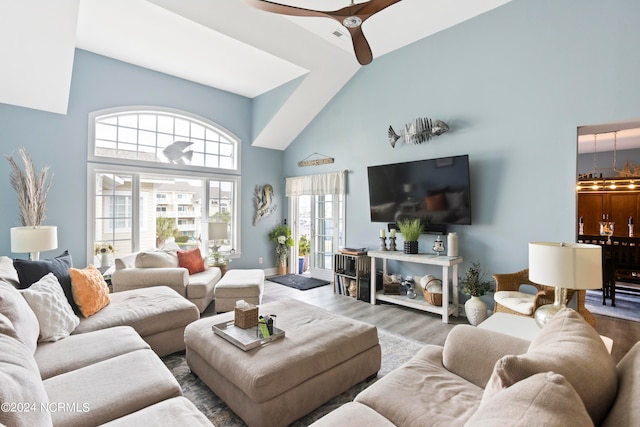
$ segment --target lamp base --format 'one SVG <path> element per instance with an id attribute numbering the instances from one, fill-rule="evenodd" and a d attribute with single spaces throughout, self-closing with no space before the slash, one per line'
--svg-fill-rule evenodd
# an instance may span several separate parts
<path id="1" fill-rule="evenodd" d="M 541 306 L 536 310 L 535 315 L 535 319 L 537 324 L 541 328 L 552 319 L 559 310 L 566 307 L 567 290 L 564 288 L 556 287 L 554 295 L 554 302 L 555 303 Z"/>

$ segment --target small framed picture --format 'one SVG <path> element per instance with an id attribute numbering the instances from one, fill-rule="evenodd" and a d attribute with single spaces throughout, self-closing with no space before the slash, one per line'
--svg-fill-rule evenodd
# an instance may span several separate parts
<path id="1" fill-rule="evenodd" d="M 452 166 L 454 162 L 454 161 L 453 157 L 448 157 L 446 158 L 442 158 L 436 159 L 436 167 L 440 168 L 441 167 L 445 167 Z"/>

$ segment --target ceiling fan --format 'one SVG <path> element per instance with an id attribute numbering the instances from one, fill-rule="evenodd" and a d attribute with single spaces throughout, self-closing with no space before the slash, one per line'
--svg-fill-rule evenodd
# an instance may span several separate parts
<path id="1" fill-rule="evenodd" d="M 362 3 L 357 4 L 352 0 L 350 5 L 335 11 L 321 11 L 280 4 L 264 0 L 243 0 L 247 3 L 256 8 L 269 12 L 287 15 L 298 16 L 327 17 L 333 19 L 345 27 L 351 35 L 354 49 L 358 62 L 362 65 L 367 65 L 372 61 L 373 57 L 370 46 L 363 33 L 361 26 L 364 21 L 377 13 L 402 0 L 372 0 Z"/>

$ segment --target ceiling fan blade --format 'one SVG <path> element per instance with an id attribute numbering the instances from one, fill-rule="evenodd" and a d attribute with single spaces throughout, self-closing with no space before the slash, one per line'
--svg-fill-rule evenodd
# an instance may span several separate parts
<path id="1" fill-rule="evenodd" d="M 348 28 L 351 36 L 356 57 L 358 61 L 361 65 L 366 65 L 372 62 L 373 58 L 372 52 L 369 44 L 365 37 L 363 32 L 361 26 L 352 28 Z"/>
<path id="2" fill-rule="evenodd" d="M 294 16 L 305 16 L 327 17 L 331 18 L 333 17 L 326 12 L 308 9 L 292 6 L 279 4 L 264 0 L 242 0 L 246 3 L 255 8 L 268 12 Z"/>
<path id="3" fill-rule="evenodd" d="M 367 18 L 380 11 L 381 11 L 392 5 L 401 1 L 402 0 L 371 0 L 368 2 L 353 6 L 355 7 L 358 15 L 365 15 Z M 362 17 L 363 20 L 367 19 Z"/>

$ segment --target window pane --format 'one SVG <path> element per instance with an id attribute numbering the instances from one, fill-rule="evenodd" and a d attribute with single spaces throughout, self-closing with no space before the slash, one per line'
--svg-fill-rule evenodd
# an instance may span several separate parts
<path id="1" fill-rule="evenodd" d="M 147 130 L 155 132 L 156 130 L 156 115 L 141 114 L 139 117 L 139 126 L 138 124 L 139 129 Z"/>

